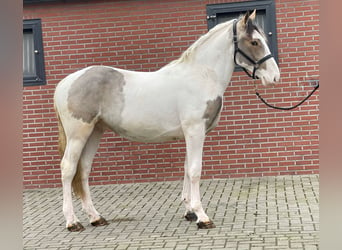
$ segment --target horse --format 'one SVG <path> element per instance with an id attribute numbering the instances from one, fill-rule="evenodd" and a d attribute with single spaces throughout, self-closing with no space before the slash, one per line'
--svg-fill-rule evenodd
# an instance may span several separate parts
<path id="1" fill-rule="evenodd" d="M 253 72 L 252 77 L 261 79 L 262 84 L 266 86 L 275 84 L 280 79 L 280 73 L 276 62 L 270 52 L 264 32 L 255 21 L 256 10 L 248 12 L 237 19 L 228 21 L 217 25 L 197 40 L 175 60 L 153 72 L 138 72 L 100 65 L 86 67 L 67 76 L 57 84 L 54 95 L 54 105 L 57 115 L 59 134 L 59 150 L 62 158 L 60 163 L 63 194 L 63 211 L 66 222 L 66 228 L 70 231 L 81 231 L 85 229 L 75 215 L 72 200 L 73 193 L 81 199 L 83 209 L 88 215 L 91 225 L 100 226 L 109 224 L 94 207 L 91 197 L 88 179 L 93 159 L 104 131 L 109 129 L 128 140 L 142 142 L 160 142 L 185 139 L 186 147 L 186 154 L 184 168 L 184 182 L 181 198 L 185 206 L 184 218 L 190 221 L 196 221 L 198 228 L 203 229 L 215 228 L 215 224 L 209 218 L 202 206 L 199 186 L 201 175 L 203 146 L 206 134 L 216 126 L 222 109 L 223 96 L 230 80 L 236 64 L 240 66 L 247 72 Z"/>

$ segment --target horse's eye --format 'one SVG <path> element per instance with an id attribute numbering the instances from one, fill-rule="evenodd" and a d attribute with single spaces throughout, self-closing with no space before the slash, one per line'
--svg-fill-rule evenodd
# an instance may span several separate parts
<path id="1" fill-rule="evenodd" d="M 258 42 L 256 41 L 251 41 L 251 45 L 253 46 L 257 46 L 258 44 Z"/>

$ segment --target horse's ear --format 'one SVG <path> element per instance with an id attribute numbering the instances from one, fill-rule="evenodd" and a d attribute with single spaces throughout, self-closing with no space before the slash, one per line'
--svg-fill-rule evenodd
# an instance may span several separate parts
<path id="1" fill-rule="evenodd" d="M 255 19 L 256 15 L 256 9 L 254 9 L 254 10 L 251 14 L 248 10 L 247 12 L 242 19 L 240 23 L 240 28 L 244 31 L 249 35 L 251 35 L 252 34 L 254 29 L 254 25 L 253 23 Z"/>
<path id="2" fill-rule="evenodd" d="M 254 9 L 254 10 L 251 14 L 248 10 L 246 13 L 243 18 L 243 22 L 245 25 L 250 21 L 254 22 L 253 21 L 255 20 L 256 14 L 256 9 Z"/>
<path id="3" fill-rule="evenodd" d="M 246 25 L 250 16 L 250 12 L 248 11 L 247 11 L 243 18 L 243 24 Z"/>
<path id="4" fill-rule="evenodd" d="M 255 20 L 256 14 L 256 9 L 253 9 L 255 10 L 251 13 L 253 14 L 250 14 L 249 19 L 253 21 Z"/>

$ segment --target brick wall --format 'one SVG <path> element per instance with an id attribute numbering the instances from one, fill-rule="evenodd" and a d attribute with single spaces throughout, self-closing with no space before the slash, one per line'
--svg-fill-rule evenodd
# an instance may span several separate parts
<path id="1" fill-rule="evenodd" d="M 77 70 L 90 65 L 99 64 L 109 65 L 132 70 L 151 71 L 158 69 L 179 56 L 190 44 L 207 31 L 206 14 L 206 4 L 233 1 L 206 1 L 196 0 L 160 1 L 150 0 L 144 1 L 132 0 L 130 1 L 99 1 L 59 3 L 45 3 L 24 5 L 24 19 L 41 18 L 42 22 L 47 85 L 23 88 L 23 180 L 25 188 L 54 187 L 61 185 L 59 163 L 60 159 L 57 152 L 57 132 L 56 119 L 53 108 L 53 95 L 56 84 L 65 76 Z M 204 155 L 203 178 L 224 178 L 275 175 L 307 174 L 318 173 L 319 164 L 318 159 L 318 92 L 304 105 L 294 111 L 276 111 L 265 107 L 255 96 L 253 82 L 241 73 L 234 73 L 231 86 L 228 87 L 224 99 L 224 106 L 218 127 L 207 136 Z M 267 89 L 259 86 L 259 91 L 270 102 L 286 106 L 296 103 L 312 89 L 306 81 L 312 78 L 318 79 L 319 73 L 319 4 L 318 0 L 308 1 L 276 0 L 277 27 L 279 62 L 282 79 L 278 87 Z M 172 143 L 150 144 L 130 142 L 107 131 L 102 140 L 94 162 L 90 180 L 92 184 L 179 180 L 183 178 L 183 165 L 185 153 L 185 144 L 181 141 Z"/>

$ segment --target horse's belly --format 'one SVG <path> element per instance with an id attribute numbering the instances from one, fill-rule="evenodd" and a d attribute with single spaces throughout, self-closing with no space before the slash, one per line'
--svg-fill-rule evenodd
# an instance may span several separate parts
<path id="1" fill-rule="evenodd" d="M 114 129 L 115 132 L 128 139 L 132 141 L 145 142 L 158 142 L 178 140 L 184 138 L 184 135 L 180 126 L 165 128 L 167 127 L 150 126 L 146 124 L 141 124 L 138 126 L 134 124 L 129 126 L 122 124 L 122 125 Z"/>
<path id="2" fill-rule="evenodd" d="M 101 119 L 108 127 L 116 133 L 132 141 L 147 142 L 158 142 L 176 140 L 185 138 L 184 137 L 182 129 L 181 124 L 175 112 L 170 112 L 170 110 L 162 112 L 152 112 L 142 108 L 139 110 L 138 108 L 132 109 L 125 109 L 125 107 L 119 118 L 113 118 L 110 114 L 105 114 Z"/>

